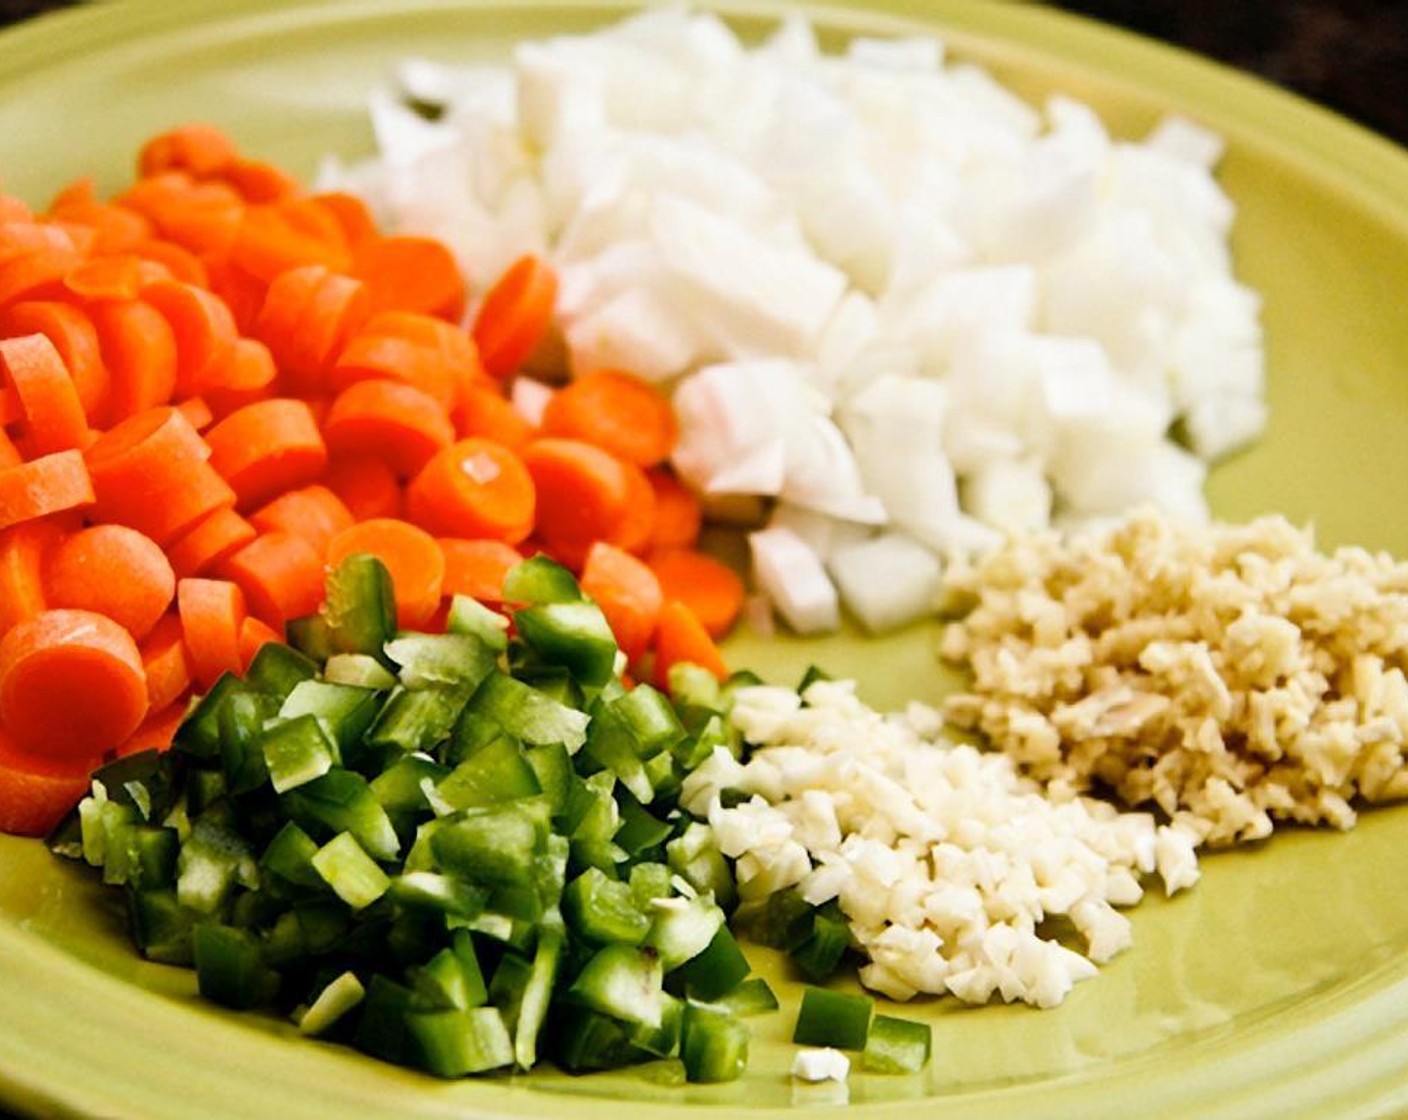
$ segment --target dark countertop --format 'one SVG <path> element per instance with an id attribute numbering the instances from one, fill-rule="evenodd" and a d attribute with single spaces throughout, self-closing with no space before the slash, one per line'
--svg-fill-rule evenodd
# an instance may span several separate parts
<path id="1" fill-rule="evenodd" d="M 1049 0 L 1057 6 L 1181 46 L 1260 75 L 1408 145 L 1408 0 Z M 0 0 L 0 27 L 47 9 L 69 6 L 77 0 Z"/>

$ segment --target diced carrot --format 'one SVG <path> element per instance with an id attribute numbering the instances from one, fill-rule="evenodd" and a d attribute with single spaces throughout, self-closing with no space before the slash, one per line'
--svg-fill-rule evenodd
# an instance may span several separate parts
<path id="1" fill-rule="evenodd" d="M 174 596 L 176 576 L 165 553 L 149 538 L 129 527 L 113 524 L 94 525 L 71 535 L 54 549 L 45 571 L 45 596 L 49 606 L 93 611 L 110 617 L 140 641 L 163 614 Z"/>
<path id="2" fill-rule="evenodd" d="M 557 293 L 557 276 L 545 261 L 533 255 L 527 255 L 518 259 L 488 291 L 475 318 L 472 333 L 485 369 L 493 378 L 504 379 L 518 369 L 543 340 L 550 325 Z"/>
<path id="3" fill-rule="evenodd" d="M 61 515 L 23 521 L 0 532 L 0 636 L 17 623 L 39 613 L 47 607 L 44 589 L 44 570 L 52 552 L 78 525 L 75 515 Z"/>
<path id="4" fill-rule="evenodd" d="M 598 369 L 582 375 L 555 393 L 549 401 L 543 414 L 542 427 L 545 434 L 583 440 L 595 444 L 622 459 L 642 467 L 651 467 L 663 462 L 673 450 L 678 432 L 672 405 L 656 386 L 626 372 L 610 369 Z"/>
<path id="5" fill-rule="evenodd" d="M 350 254 L 340 227 L 331 215 L 323 215 L 331 229 L 318 227 L 309 220 L 310 214 L 280 202 L 247 206 L 230 249 L 230 262 L 268 285 L 288 270 L 317 264 L 335 272 L 344 272 L 350 264 Z"/>
<path id="6" fill-rule="evenodd" d="M 442 242 L 428 238 L 405 235 L 365 238 L 353 253 L 351 273 L 367 284 L 372 313 L 394 310 L 423 313 L 454 322 L 463 314 L 466 298 L 466 285 L 455 257 Z"/>
<path id="7" fill-rule="evenodd" d="M 720 651 L 703 625 L 688 606 L 676 600 L 667 600 L 661 609 L 657 623 L 654 648 L 653 681 L 658 689 L 669 690 L 669 670 L 676 664 L 694 664 L 710 672 L 721 681 L 727 678 L 728 669 Z"/>
<path id="8" fill-rule="evenodd" d="M 487 380 L 473 343 L 463 329 L 430 316 L 405 312 L 384 312 L 368 319 L 340 352 L 327 380 L 330 390 L 337 393 L 357 380 L 390 378 L 410 384 L 432 396 L 447 413 L 456 409 L 467 387 Z"/>
<path id="9" fill-rule="evenodd" d="M 77 307 L 58 301 L 27 301 L 12 305 L 0 314 L 0 335 L 7 337 L 36 333 L 43 333 L 57 349 L 72 378 L 81 403 L 90 423 L 97 424 L 103 421 L 103 408 L 108 392 L 109 374 L 103 362 L 97 333 L 90 319 Z"/>
<path id="10" fill-rule="evenodd" d="M 94 304 L 89 310 L 99 340 L 102 357 L 110 376 L 108 406 L 111 417 L 119 420 L 148 408 L 167 403 L 175 392 L 178 372 L 178 355 L 175 335 L 164 316 L 144 300 L 108 301 Z"/>
<path id="11" fill-rule="evenodd" d="M 664 600 L 659 580 L 644 562 L 627 552 L 605 542 L 597 542 L 588 550 L 582 570 L 580 583 L 582 590 L 596 602 L 606 617 L 621 649 L 632 663 L 641 658 L 649 648 Z"/>
<path id="12" fill-rule="evenodd" d="M 108 617 L 87 610 L 51 609 L 15 624 L 0 641 L 0 719 L 21 750 L 44 757 L 97 762 L 104 752 L 125 740 L 140 725 L 148 706 L 145 678 L 138 648 L 128 632 Z"/>
<path id="13" fill-rule="evenodd" d="M 713 639 L 723 638 L 737 618 L 745 599 L 745 586 L 739 575 L 723 562 L 705 553 L 693 549 L 678 548 L 652 552 L 647 563 L 658 579 L 666 597 L 687 604 Z"/>
<path id="14" fill-rule="evenodd" d="M 393 519 L 374 519 L 361 522 L 337 535 L 330 544 L 326 560 L 328 567 L 334 567 L 348 556 L 359 553 L 373 554 L 385 564 L 391 576 L 396 596 L 399 627 L 410 629 L 419 628 L 433 616 L 440 604 L 445 576 L 445 559 L 436 540 L 427 532 L 407 522 Z"/>
<path id="15" fill-rule="evenodd" d="M 437 453 L 414 478 L 406 490 L 406 507 L 409 518 L 435 535 L 467 538 L 486 537 L 517 545 L 533 530 L 536 499 L 534 482 L 521 458 L 509 448 L 491 440 L 472 437 L 455 442 Z"/>
<path id="16" fill-rule="evenodd" d="M 179 579 L 177 586 L 177 602 L 183 637 L 195 683 L 202 689 L 209 689 L 223 672 L 239 672 L 243 666 L 239 640 L 240 628 L 247 614 L 243 594 L 238 586 L 228 580 L 197 578 Z"/>
<path id="17" fill-rule="evenodd" d="M 53 830 L 90 789 L 89 761 L 57 760 L 39 757 L 19 749 L 8 734 L 0 730 L 0 832 L 20 836 L 43 837 Z"/>
<path id="18" fill-rule="evenodd" d="M 653 468 L 646 473 L 655 495 L 655 517 L 649 545 L 652 550 L 672 548 L 689 548 L 697 544 L 702 524 L 702 510 L 698 498 L 671 472 L 664 468 Z"/>
<path id="19" fill-rule="evenodd" d="M 142 298 L 164 316 L 173 333 L 177 359 L 176 394 L 183 398 L 217 385 L 216 376 L 229 359 L 238 337 L 238 329 L 228 308 L 219 298 L 199 287 L 173 280 L 166 280 L 147 285 L 142 292 Z"/>
<path id="20" fill-rule="evenodd" d="M 376 518 L 401 518 L 404 505 L 403 494 L 395 474 L 385 462 L 371 455 L 333 455 L 321 481 L 340 498 L 356 521 L 361 521 Z"/>
<path id="21" fill-rule="evenodd" d="M 258 532 L 255 526 L 229 507 L 221 507 L 213 511 L 173 541 L 167 548 L 167 554 L 177 578 L 187 578 L 206 574 L 222 561 L 254 539 Z"/>
<path id="22" fill-rule="evenodd" d="M 221 563 L 217 573 L 242 589 L 249 614 L 280 631 L 289 619 L 313 613 L 322 601 L 324 578 L 323 555 L 304 537 L 283 530 L 262 534 Z"/>
<path id="23" fill-rule="evenodd" d="M 94 490 L 82 453 L 76 450 L 66 450 L 43 456 L 0 470 L 0 530 L 34 518 L 90 505 L 94 500 Z"/>
<path id="24" fill-rule="evenodd" d="M 152 710 L 133 734 L 114 749 L 113 754 L 119 758 L 147 750 L 163 751 L 169 749 L 187 714 L 187 705 L 177 700 L 160 710 Z"/>
<path id="25" fill-rule="evenodd" d="M 138 175 L 146 177 L 174 170 L 187 172 L 198 178 L 218 175 L 238 157 L 238 149 L 222 130 L 208 123 L 193 122 L 160 133 L 150 139 L 141 147 L 138 157 Z"/>
<path id="26" fill-rule="evenodd" d="M 261 648 L 267 644 L 283 644 L 284 638 L 280 631 L 270 626 L 257 617 L 251 615 L 244 620 L 241 629 L 240 637 L 241 655 L 243 663 L 243 671 L 247 672 L 250 664 Z"/>
<path id="27" fill-rule="evenodd" d="M 330 451 L 352 453 L 362 451 L 381 457 L 402 479 L 414 475 L 439 451 L 453 441 L 455 433 L 447 414 L 433 398 L 413 386 L 390 380 L 364 380 L 352 384 L 335 398 L 324 425 L 325 437 Z"/>
<path id="28" fill-rule="evenodd" d="M 532 442 L 521 453 L 537 493 L 536 532 L 554 555 L 573 568 L 581 564 L 590 545 L 597 540 L 615 540 L 627 516 L 632 487 L 624 463 L 602 449 L 580 441 L 546 437 Z"/>
<path id="29" fill-rule="evenodd" d="M 476 384 L 467 386 L 462 395 L 456 419 L 461 436 L 488 438 L 520 451 L 538 435 L 537 429 L 527 421 L 499 391 L 491 387 Z"/>
<path id="30" fill-rule="evenodd" d="M 239 508 L 255 508 L 284 490 L 308 484 L 321 474 L 327 463 L 327 449 L 313 414 L 306 402 L 285 398 L 273 398 L 248 405 L 225 417 L 204 434 L 211 451 L 211 464 L 235 491 Z"/>
<path id="31" fill-rule="evenodd" d="M 503 583 L 508 572 L 524 558 L 515 548 L 499 540 L 488 539 L 438 538 L 445 560 L 444 596 L 467 595 L 479 601 L 497 605 L 503 601 Z"/>
<path id="32" fill-rule="evenodd" d="M 0 341 L 0 369 L 18 394 L 25 415 L 24 430 L 19 442 L 22 449 L 30 455 L 41 455 L 82 447 L 87 444 L 89 431 L 87 420 L 75 384 L 58 351 L 45 334 L 34 334 Z"/>
<path id="33" fill-rule="evenodd" d="M 319 557 L 324 556 L 333 537 L 354 524 L 354 516 L 339 497 L 325 485 L 315 484 L 297 489 L 288 490 L 250 515 L 250 524 L 261 533 L 286 532 L 301 536 L 311 544 Z"/>
<path id="34" fill-rule="evenodd" d="M 316 264 L 290 269 L 278 275 L 271 283 L 255 326 L 256 334 L 270 349 L 290 391 L 300 395 L 311 395 L 325 388 L 328 372 L 349 337 L 360 327 L 368 312 L 368 296 L 363 282 Z"/>
<path id="35" fill-rule="evenodd" d="M 184 642 L 184 635 L 179 614 L 173 610 L 163 615 L 140 644 L 140 651 L 144 669 L 150 712 L 160 712 L 185 695 L 192 685 L 192 670 Z"/>

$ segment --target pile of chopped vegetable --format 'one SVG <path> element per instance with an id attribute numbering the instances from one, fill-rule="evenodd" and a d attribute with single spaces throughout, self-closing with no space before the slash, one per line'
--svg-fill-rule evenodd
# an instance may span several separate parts
<path id="1" fill-rule="evenodd" d="M 749 1032 L 741 1017 L 779 1006 L 765 981 L 755 978 L 726 921 L 737 897 L 732 872 L 708 828 L 675 805 L 683 777 L 715 750 L 738 750 L 725 718 L 727 694 L 695 666 L 678 666 L 680 706 L 648 684 L 627 685 L 618 673 L 618 648 L 603 613 L 562 566 L 539 556 L 511 569 L 504 584 L 512 621 L 467 597 L 455 597 L 442 635 L 399 630 L 391 576 L 376 557 L 354 553 L 331 573 L 325 608 L 296 628 L 296 644 L 265 643 L 242 676 L 224 672 L 182 722 L 170 752 L 142 751 L 104 767 L 69 824 L 50 839 L 53 848 L 101 868 L 105 882 L 125 888 L 133 938 L 148 959 L 194 967 L 202 995 L 233 1008 L 276 1006 L 291 1012 L 303 1032 L 346 1041 L 369 1054 L 448 1078 L 533 1065 L 544 1056 L 575 1072 L 678 1057 L 690 1082 L 732 1081 L 746 1065 Z M 862 1018 L 802 1010 L 797 1041 L 861 1048 L 877 1071 L 912 1072 L 928 1060 L 928 1029 L 879 1019 L 871 1040 L 869 1002 Z"/>
<path id="2" fill-rule="evenodd" d="M 467 284 L 447 247 L 429 238 L 379 233 L 363 203 L 344 192 L 309 193 L 277 169 L 244 156 L 214 127 L 190 124 L 156 136 L 141 149 L 136 183 L 105 201 L 84 181 L 62 190 L 42 215 L 11 196 L 0 197 L 0 831 L 41 835 L 81 796 L 89 770 L 106 758 L 168 744 L 192 697 L 208 691 L 223 672 L 246 670 L 259 648 L 320 607 L 326 566 L 359 551 L 378 555 L 395 577 L 401 625 L 436 632 L 455 593 L 498 604 L 505 572 L 525 556 L 543 550 L 572 567 L 612 624 L 635 672 L 660 680 L 682 658 L 725 672 L 715 644 L 743 604 L 742 581 L 698 548 L 700 503 L 666 465 L 678 434 L 671 405 L 654 387 L 621 370 L 592 371 L 559 392 L 517 393 L 515 373 L 549 332 L 557 286 L 555 271 L 533 255 L 519 257 L 485 288 Z"/>

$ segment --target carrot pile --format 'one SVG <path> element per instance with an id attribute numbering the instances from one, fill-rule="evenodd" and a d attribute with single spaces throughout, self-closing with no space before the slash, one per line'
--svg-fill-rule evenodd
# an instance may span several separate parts
<path id="1" fill-rule="evenodd" d="M 286 623 L 321 606 L 326 568 L 354 551 L 377 554 L 393 574 L 402 626 L 434 629 L 455 593 L 503 607 L 504 573 L 522 557 L 542 550 L 573 568 L 610 621 L 635 673 L 665 684 L 671 664 L 687 660 L 726 672 L 715 642 L 736 619 L 744 594 L 736 575 L 698 550 L 700 505 L 665 466 L 677 436 L 671 407 L 655 388 L 620 370 L 594 370 L 553 391 L 537 425 L 514 408 L 507 389 L 551 328 L 557 278 L 542 259 L 522 257 L 475 302 L 451 253 L 435 240 L 379 233 L 365 205 L 346 193 L 310 193 L 278 168 L 242 155 L 221 131 L 190 124 L 152 138 L 140 151 L 136 182 L 105 200 L 84 180 L 62 190 L 43 214 L 0 194 L 0 831 L 43 833 L 84 793 L 89 771 L 107 758 L 169 742 L 191 699 L 228 671 L 241 671 L 264 642 L 283 640 Z"/>

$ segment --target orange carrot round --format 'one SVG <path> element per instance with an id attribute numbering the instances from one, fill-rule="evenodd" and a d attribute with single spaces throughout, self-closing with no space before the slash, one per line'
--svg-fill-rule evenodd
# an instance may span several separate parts
<path id="1" fill-rule="evenodd" d="M 104 614 L 127 630 L 138 641 L 145 637 L 172 601 L 177 578 L 165 553 L 149 538 L 129 527 L 113 524 L 95 525 L 67 537 L 54 551 L 45 570 L 46 601 L 53 607 L 82 609 Z"/>
<path id="2" fill-rule="evenodd" d="M 224 418 L 204 434 L 211 451 L 211 466 L 228 482 L 237 496 L 237 505 L 243 509 L 260 505 L 284 490 L 310 483 L 322 472 L 327 462 L 327 450 L 314 415 L 306 402 L 286 398 L 271 398 L 242 407 Z"/>
<path id="3" fill-rule="evenodd" d="M 214 414 L 208 403 L 204 398 L 197 396 L 190 396 L 182 400 L 174 406 L 196 430 L 200 431 L 210 426 L 214 421 Z"/>
<path id="4" fill-rule="evenodd" d="M 41 837 L 47 835 L 79 801 L 90 788 L 90 762 L 42 758 L 21 750 L 9 735 L 0 730 L 0 832 L 20 836 Z"/>
<path id="5" fill-rule="evenodd" d="M 343 191 L 328 191 L 311 195 L 307 201 L 320 207 L 332 216 L 342 230 L 346 243 L 355 250 L 362 242 L 377 235 L 374 219 L 365 202 L 356 195 Z"/>
<path id="6" fill-rule="evenodd" d="M 81 452 L 67 449 L 0 470 L 0 529 L 46 515 L 87 506 L 94 502 L 94 489 Z"/>
<path id="7" fill-rule="evenodd" d="M 137 244 L 150 238 L 153 232 L 150 222 L 142 215 L 129 208 L 102 201 L 97 196 L 92 178 L 72 182 L 57 194 L 48 207 L 47 216 L 56 220 L 88 227 L 95 233 L 93 252 L 108 253 L 129 251 Z"/>
<path id="8" fill-rule="evenodd" d="M 148 262 L 131 252 L 90 257 L 66 273 L 63 279 L 63 286 L 70 295 L 86 302 L 105 300 L 132 300 L 139 296 L 145 283 L 170 274 L 163 266 Z"/>
<path id="9" fill-rule="evenodd" d="M 435 453 L 453 442 L 455 431 L 446 413 L 433 398 L 413 386 L 390 380 L 363 380 L 350 385 L 334 400 L 324 425 L 324 433 L 330 450 L 348 452 L 365 451 L 384 459 L 399 476 L 405 478 L 416 474 Z"/>
<path id="10" fill-rule="evenodd" d="M 598 369 L 582 375 L 554 394 L 545 408 L 542 423 L 544 434 L 586 440 L 641 468 L 654 466 L 665 460 L 673 450 L 678 432 L 672 405 L 656 386 L 626 372 L 610 369 Z"/>
<path id="11" fill-rule="evenodd" d="M 683 663 L 694 664 L 710 672 L 721 681 L 727 678 L 728 670 L 721 653 L 705 628 L 689 607 L 677 600 L 667 600 L 659 613 L 655 635 L 653 677 L 656 687 L 667 691 L 669 683 L 669 671 L 672 666 Z"/>
<path id="12" fill-rule="evenodd" d="M 255 333 L 268 346 L 292 393 L 307 395 L 323 390 L 328 372 L 341 348 L 366 318 L 368 307 L 367 289 L 360 280 L 334 272 L 322 265 L 315 264 L 286 270 L 271 282 L 255 325 Z"/>
<path id="13" fill-rule="evenodd" d="M 192 672 L 184 641 L 183 631 L 179 615 L 174 611 L 163 614 L 140 645 L 149 702 L 149 712 L 161 711 L 185 695 L 192 683 Z"/>
<path id="14" fill-rule="evenodd" d="M 76 515 L 61 514 L 22 522 L 0 532 L 0 636 L 17 623 L 39 613 L 47 607 L 44 586 L 44 572 L 51 552 L 79 525 Z"/>
<path id="15" fill-rule="evenodd" d="M 482 602 L 498 604 L 503 602 L 503 584 L 508 571 L 524 559 L 520 552 L 505 542 L 491 539 L 438 538 L 444 556 L 446 568 L 443 590 L 445 596 L 466 595 Z"/>
<path id="16" fill-rule="evenodd" d="M 214 384 L 204 394 L 216 418 L 222 418 L 246 406 L 271 397 L 278 372 L 268 348 L 254 339 L 241 337 L 236 340 L 220 367 L 211 374 Z"/>
<path id="17" fill-rule="evenodd" d="M 393 311 L 373 315 L 346 343 L 328 376 L 329 388 L 336 393 L 357 380 L 388 378 L 406 382 L 432 396 L 447 412 L 455 410 L 466 387 L 487 380 L 475 347 L 465 330 L 427 315 Z"/>
<path id="18" fill-rule="evenodd" d="M 254 616 L 249 616 L 243 622 L 240 633 L 240 643 L 243 671 L 247 672 L 250 664 L 260 649 L 267 644 L 282 644 L 284 640 L 282 633 Z"/>
<path id="19" fill-rule="evenodd" d="M 546 437 L 532 442 L 521 452 L 538 496 L 536 531 L 552 553 L 570 566 L 579 566 L 591 544 L 598 540 L 614 540 L 627 516 L 631 493 L 630 480 L 624 463 L 602 449 L 580 441 Z"/>
<path id="20" fill-rule="evenodd" d="M 36 333 L 44 334 L 56 348 L 71 376 L 82 406 L 90 423 L 102 422 L 102 407 L 107 397 L 109 374 L 103 362 L 97 333 L 90 319 L 80 309 L 59 301 L 27 301 L 10 306 L 0 316 L 0 335 L 7 337 Z"/>
<path id="21" fill-rule="evenodd" d="M 611 536 L 607 538 L 610 543 L 628 552 L 642 554 L 647 551 L 654 531 L 655 515 L 655 493 L 644 470 L 629 461 L 619 459 L 625 476 L 627 488 L 627 497 L 624 515 Z"/>
<path id="22" fill-rule="evenodd" d="M 392 578 L 396 596 L 399 627 L 411 629 L 420 628 L 436 613 L 442 595 L 445 571 L 445 559 L 436 540 L 429 533 L 407 522 L 393 519 L 375 519 L 361 522 L 337 535 L 330 544 L 325 562 L 332 568 L 349 555 L 364 553 L 374 555 L 385 564 Z"/>
<path id="23" fill-rule="evenodd" d="M 654 508 L 655 512 L 649 545 L 651 549 L 684 548 L 692 547 L 697 543 L 702 525 L 702 510 L 698 498 L 671 472 L 664 468 L 654 468 L 646 472 L 655 496 Z"/>
<path id="24" fill-rule="evenodd" d="M 268 162 L 241 157 L 234 160 L 222 170 L 221 178 L 247 202 L 253 204 L 270 204 L 296 196 L 301 189 L 296 179 Z"/>
<path id="25" fill-rule="evenodd" d="M 511 449 L 491 440 L 472 437 L 455 442 L 437 453 L 411 482 L 406 491 L 406 505 L 409 518 L 436 535 L 468 538 L 487 537 L 514 544 L 524 540 L 533 529 L 536 500 L 534 483 L 523 461 Z"/>
<path id="26" fill-rule="evenodd" d="M 254 539 L 259 530 L 230 507 L 221 507 L 211 512 L 166 547 L 167 556 L 177 577 L 186 578 L 205 574 L 230 555 Z"/>
<path id="27" fill-rule="evenodd" d="M 168 403 L 177 387 L 178 355 L 175 334 L 163 315 L 143 300 L 103 301 L 88 309 L 99 340 L 102 357 L 110 377 L 108 404 L 111 415 L 119 420 L 147 408 Z"/>
<path id="28" fill-rule="evenodd" d="M 267 284 L 291 269 L 315 265 L 343 273 L 350 264 L 350 254 L 340 227 L 332 216 L 324 214 L 328 226 L 318 226 L 308 211 L 295 208 L 282 201 L 247 206 L 229 251 L 231 263 Z"/>
<path id="29" fill-rule="evenodd" d="M 138 174 L 145 177 L 173 170 L 184 171 L 201 178 L 219 174 L 238 156 L 237 148 L 228 136 L 218 128 L 205 122 L 193 122 L 160 133 L 148 140 L 141 148 L 138 155 Z"/>
<path id="30" fill-rule="evenodd" d="M 393 470 L 380 459 L 368 454 L 332 455 L 322 481 L 345 505 L 355 520 L 360 521 L 376 518 L 398 518 L 402 516 L 404 503 L 402 490 Z"/>
<path id="31" fill-rule="evenodd" d="M 35 334 L 0 341 L 0 369 L 18 394 L 25 416 L 25 428 L 20 445 L 33 456 L 82 447 L 88 442 L 88 423 L 76 386 L 58 351 L 45 334 Z"/>
<path id="32" fill-rule="evenodd" d="M 664 600 L 659 579 L 644 562 L 627 552 L 605 542 L 596 542 L 588 551 L 583 566 L 580 581 L 581 589 L 598 604 L 611 627 L 619 646 L 633 664 L 649 649 Z"/>
<path id="33" fill-rule="evenodd" d="M 458 408 L 456 419 L 458 431 L 462 436 L 488 438 L 519 451 L 538 435 L 537 429 L 524 418 L 496 388 L 472 383 L 464 388 Z"/>
<path id="34" fill-rule="evenodd" d="M 331 539 L 354 523 L 354 517 L 342 500 L 325 485 L 316 484 L 287 491 L 250 515 L 250 524 L 261 533 L 286 532 L 301 536 L 311 544 L 319 557 L 325 555 Z"/>
<path id="35" fill-rule="evenodd" d="M 159 710 L 152 709 L 134 733 L 112 751 L 113 755 L 120 758 L 146 750 L 164 751 L 170 748 L 176 735 L 187 715 L 187 704 L 180 702 L 174 702 Z"/>
<path id="36" fill-rule="evenodd" d="M 745 599 L 745 586 L 738 574 L 723 562 L 705 553 L 693 549 L 678 548 L 653 552 L 648 559 L 649 566 L 658 579 L 665 596 L 687 604 L 713 639 L 724 637 L 736 620 Z"/>
<path id="37" fill-rule="evenodd" d="M 193 253 L 223 255 L 231 252 L 243 228 L 248 207 L 240 195 L 226 184 L 215 182 L 198 182 L 185 172 L 169 171 L 139 180 L 115 198 L 118 203 L 140 213 L 149 220 L 160 236 Z"/>
<path id="38" fill-rule="evenodd" d="M 143 720 L 149 704 L 140 653 L 130 634 L 113 620 L 88 610 L 49 609 L 15 625 L 0 642 L 0 719 L 23 751 L 51 758 L 95 761 L 129 736 Z"/>
<path id="39" fill-rule="evenodd" d="M 221 563 L 217 574 L 241 587 L 249 614 L 281 632 L 288 619 L 313 613 L 322 601 L 324 585 L 323 555 L 304 537 L 283 530 L 262 534 Z"/>
<path id="40" fill-rule="evenodd" d="M 240 672 L 242 665 L 239 637 L 240 629 L 247 614 L 243 594 L 238 586 L 226 580 L 198 578 L 179 579 L 177 586 L 177 603 L 184 641 L 195 683 L 202 689 L 210 688 L 223 672 Z"/>
<path id="41" fill-rule="evenodd" d="M 217 297 L 197 286 L 172 280 L 165 280 L 147 285 L 142 292 L 143 299 L 164 316 L 173 333 L 177 358 L 176 394 L 185 397 L 202 391 L 214 384 L 214 375 L 228 359 L 238 336 L 236 324 L 227 306 Z"/>
<path id="42" fill-rule="evenodd" d="M 367 284 L 372 313 L 394 310 L 422 313 L 457 322 L 463 313 L 466 299 L 466 285 L 455 257 L 441 241 L 406 234 L 364 239 L 353 253 L 351 273 Z"/>
<path id="43" fill-rule="evenodd" d="M 209 273 L 204 261 L 193 252 L 173 242 L 154 237 L 131 246 L 131 250 L 146 265 L 163 267 L 172 279 L 204 289 L 209 287 Z"/>
<path id="44" fill-rule="evenodd" d="M 515 262 L 489 290 L 480 306 L 473 325 L 472 334 L 485 369 L 493 377 L 503 379 L 518 369 L 542 341 L 550 325 L 557 293 L 557 275 L 546 262 L 533 255 L 526 255 Z"/>

